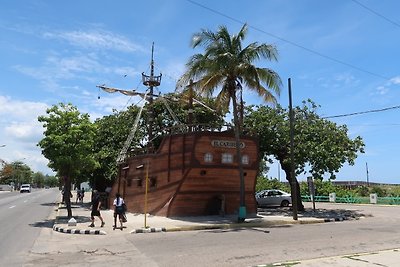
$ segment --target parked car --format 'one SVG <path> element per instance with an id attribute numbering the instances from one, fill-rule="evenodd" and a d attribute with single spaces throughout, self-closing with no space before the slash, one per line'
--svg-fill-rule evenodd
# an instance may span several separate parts
<path id="1" fill-rule="evenodd" d="M 29 184 L 22 184 L 20 188 L 20 193 L 26 192 L 30 193 L 31 191 L 31 185 Z"/>
<path id="2" fill-rule="evenodd" d="M 257 204 L 259 207 L 266 206 L 278 206 L 285 207 L 289 206 L 292 202 L 291 200 L 291 196 L 289 193 L 279 190 L 274 189 L 272 190 L 264 190 L 257 193 L 256 194 L 256 200 Z"/>

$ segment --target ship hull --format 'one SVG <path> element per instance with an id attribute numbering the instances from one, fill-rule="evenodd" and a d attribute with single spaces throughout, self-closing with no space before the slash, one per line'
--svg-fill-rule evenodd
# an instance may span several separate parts
<path id="1" fill-rule="evenodd" d="M 240 179 L 236 149 L 236 144 L 233 134 L 230 130 L 229 132 L 192 132 L 165 136 L 158 150 L 154 153 L 128 157 L 125 164 L 120 165 L 119 175 L 111 190 L 111 196 L 118 192 L 122 195 L 126 202 L 129 212 L 138 213 L 147 213 L 166 217 L 187 216 L 222 215 L 237 214 L 240 203 Z M 256 203 L 254 195 L 256 182 L 259 166 L 258 143 L 256 138 L 242 136 L 240 140 L 245 184 L 245 205 L 248 214 L 256 214 Z"/>

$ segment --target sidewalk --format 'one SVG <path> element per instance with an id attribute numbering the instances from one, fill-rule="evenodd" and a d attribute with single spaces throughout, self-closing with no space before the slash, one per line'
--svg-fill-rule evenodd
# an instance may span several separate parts
<path id="1" fill-rule="evenodd" d="M 122 231 L 118 228 L 113 230 L 114 219 L 112 210 L 101 210 L 101 214 L 105 222 L 105 227 L 100 227 L 101 222 L 98 217 L 95 217 L 95 228 L 88 227 L 91 222 L 90 217 L 90 200 L 91 194 L 87 192 L 83 203 L 72 203 L 72 211 L 73 217 L 76 221 L 76 225 L 72 226 L 68 225 L 67 211 L 64 204 L 59 204 L 57 215 L 53 229 L 61 233 L 80 234 L 95 234 L 108 235 L 132 233 L 165 232 L 216 229 L 224 229 L 250 227 L 269 227 L 278 225 L 293 224 L 303 224 L 318 223 L 356 219 L 363 216 L 363 214 L 353 214 L 345 210 L 317 210 L 314 212 L 311 208 L 307 208 L 306 211 L 298 214 L 298 221 L 292 219 L 292 212 L 288 209 L 268 209 L 259 212 L 256 217 L 246 218 L 245 223 L 237 223 L 237 216 L 232 215 L 226 216 L 205 216 L 189 217 L 169 218 L 158 216 L 131 213 L 127 213 L 127 220 Z M 118 220 L 116 225 L 119 226 Z"/>
<path id="2" fill-rule="evenodd" d="M 339 267 L 344 267 L 342 266 L 351 267 L 383 267 L 381 266 L 390 267 L 394 267 L 399 266 L 400 258 L 400 249 L 392 249 L 390 250 L 385 250 L 366 253 L 339 256 L 320 258 L 306 260 L 300 261 L 295 261 L 263 265 L 259 265 L 256 267 L 284 267 L 288 266 L 305 267 L 318 267 L 322 266 Z"/>

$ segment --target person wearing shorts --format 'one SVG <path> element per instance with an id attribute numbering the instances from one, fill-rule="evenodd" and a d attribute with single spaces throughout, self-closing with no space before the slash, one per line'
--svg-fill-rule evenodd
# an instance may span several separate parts
<path id="1" fill-rule="evenodd" d="M 119 193 L 116 193 L 116 197 L 113 202 L 114 210 L 114 224 L 113 229 L 115 230 L 117 223 L 116 224 L 117 216 L 119 217 L 120 225 L 120 229 L 123 230 L 123 217 L 125 212 L 124 207 L 125 202 Z"/>
<path id="2" fill-rule="evenodd" d="M 95 216 L 99 217 L 101 221 L 101 226 L 102 228 L 105 224 L 100 212 L 101 203 L 100 196 L 97 190 L 95 190 L 93 191 L 92 200 L 92 204 L 91 217 L 92 223 L 88 226 L 91 227 L 95 227 L 94 223 L 95 219 Z"/>

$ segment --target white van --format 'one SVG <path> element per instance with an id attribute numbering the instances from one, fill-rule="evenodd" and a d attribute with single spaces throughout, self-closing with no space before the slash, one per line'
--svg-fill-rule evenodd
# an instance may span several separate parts
<path id="1" fill-rule="evenodd" d="M 20 188 L 20 193 L 26 192 L 30 193 L 31 191 L 31 185 L 29 184 L 22 184 Z"/>

